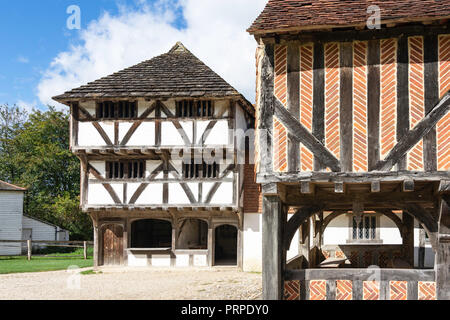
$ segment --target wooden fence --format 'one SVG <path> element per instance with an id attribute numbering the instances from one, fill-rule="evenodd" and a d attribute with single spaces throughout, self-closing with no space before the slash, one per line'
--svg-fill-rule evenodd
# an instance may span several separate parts
<path id="1" fill-rule="evenodd" d="M 22 240 L 0 240 L 0 244 L 4 243 L 7 244 L 18 243 L 27 245 L 27 257 L 30 261 L 32 257 L 32 248 L 33 244 L 48 247 L 58 247 L 79 248 L 83 248 L 83 257 L 86 261 L 88 257 L 87 250 L 89 246 L 93 246 L 93 242 L 83 241 L 54 241 Z"/>

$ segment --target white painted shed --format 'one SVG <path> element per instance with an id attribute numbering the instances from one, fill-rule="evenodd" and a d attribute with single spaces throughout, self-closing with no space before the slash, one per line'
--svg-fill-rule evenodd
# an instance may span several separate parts
<path id="1" fill-rule="evenodd" d="M 23 204 L 24 194 L 26 189 L 18 187 L 2 181 L 0 181 L 0 240 L 22 240 L 22 224 Z M 0 243 L 0 255 L 17 255 L 21 253 L 21 243 L 10 243 L 6 244 Z"/>
<path id="2" fill-rule="evenodd" d="M 69 232 L 51 223 L 23 214 L 23 206 L 25 189 L 2 181 L 0 181 L 0 240 L 24 240 L 47 241 L 69 241 Z M 0 243 L 0 256 L 11 255 L 20 255 L 23 247 L 20 243 Z"/>

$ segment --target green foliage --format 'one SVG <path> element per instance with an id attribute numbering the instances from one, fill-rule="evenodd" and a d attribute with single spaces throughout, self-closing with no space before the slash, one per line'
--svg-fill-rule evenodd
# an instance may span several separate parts
<path id="1" fill-rule="evenodd" d="M 0 179 L 27 188 L 25 199 L 25 212 L 29 215 L 42 219 L 60 226 L 70 231 L 71 240 L 92 240 L 92 224 L 89 217 L 79 209 L 79 180 L 80 169 L 79 160 L 69 151 L 69 113 L 50 107 L 47 111 L 33 110 L 29 115 L 16 107 L 0 106 Z"/>

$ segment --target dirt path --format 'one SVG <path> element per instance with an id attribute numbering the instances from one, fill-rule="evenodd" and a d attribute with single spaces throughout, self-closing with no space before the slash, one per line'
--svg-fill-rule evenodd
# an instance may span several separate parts
<path id="1" fill-rule="evenodd" d="M 103 268 L 101 274 L 80 275 L 79 270 L 21 274 L 0 275 L 0 300 L 110 300 L 114 299 L 125 300 L 183 300 L 187 299 L 202 300 L 251 300 L 260 299 L 261 293 L 261 274 L 239 272 L 233 269 L 187 269 L 183 270 L 167 269 L 107 268 Z"/>

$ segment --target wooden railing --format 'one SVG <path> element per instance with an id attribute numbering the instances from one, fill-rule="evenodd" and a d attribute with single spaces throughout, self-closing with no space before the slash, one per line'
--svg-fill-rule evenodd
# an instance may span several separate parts
<path id="1" fill-rule="evenodd" d="M 88 246 L 93 246 L 93 242 L 83 241 L 45 241 L 39 240 L 41 241 L 35 240 L 0 240 L 0 248 L 2 244 L 14 244 L 12 243 L 27 244 L 27 257 L 30 261 L 32 257 L 32 251 L 33 245 L 38 245 L 42 247 L 55 247 L 78 248 L 83 248 L 83 257 L 86 261 L 88 257 L 87 250 Z"/>
<path id="2" fill-rule="evenodd" d="M 319 269 L 287 270 L 285 273 L 285 298 L 289 299 L 286 294 L 290 295 L 291 300 L 407 300 L 431 300 L 435 299 L 435 270 L 403 269 L 370 269 Z M 295 293 L 298 287 L 298 297 Z"/>

